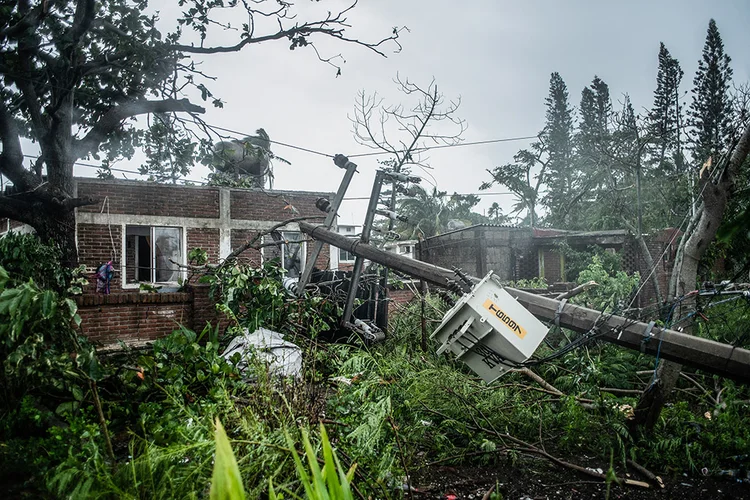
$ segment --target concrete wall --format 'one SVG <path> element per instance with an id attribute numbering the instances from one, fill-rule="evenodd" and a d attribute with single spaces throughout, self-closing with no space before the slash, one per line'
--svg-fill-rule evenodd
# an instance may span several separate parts
<path id="1" fill-rule="evenodd" d="M 663 295 L 666 295 L 680 233 L 673 229 L 667 229 L 644 237 L 655 264 L 653 271 L 647 265 L 634 239 L 624 231 L 576 233 L 550 229 L 535 229 L 482 225 L 459 230 L 429 238 L 419 244 L 417 256 L 422 260 L 449 269 L 456 265 L 468 274 L 481 277 L 491 270 L 503 281 L 544 277 L 549 284 L 572 279 L 554 243 L 565 241 L 574 249 L 585 250 L 592 244 L 618 252 L 623 257 L 623 268 L 627 273 L 639 272 L 643 284 L 634 306 L 645 307 L 656 303 L 653 281 L 658 281 Z"/>
<path id="2" fill-rule="evenodd" d="M 427 239 L 419 244 L 417 250 L 417 257 L 424 261 L 449 269 L 455 266 L 460 268 L 467 274 L 480 277 L 485 275 L 491 270 L 502 280 L 508 281 L 528 277 L 524 267 L 518 261 L 535 259 L 531 252 L 532 234 L 530 230 L 523 228 L 515 228 L 489 225 L 473 227 L 455 231 Z"/>

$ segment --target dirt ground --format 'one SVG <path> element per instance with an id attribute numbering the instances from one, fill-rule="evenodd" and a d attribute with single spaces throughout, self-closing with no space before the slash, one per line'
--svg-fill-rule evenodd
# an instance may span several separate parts
<path id="1" fill-rule="evenodd" d="M 573 471 L 554 466 L 542 460 L 527 458 L 519 461 L 516 467 L 471 468 L 461 467 L 432 467 L 412 475 L 412 498 L 416 500 L 431 499 L 453 500 L 482 499 L 489 489 L 497 484 L 504 500 L 551 500 L 606 499 L 606 484 Z M 662 477 L 665 487 L 661 489 L 653 487 L 649 489 L 612 484 L 609 499 L 688 499 L 693 500 L 750 499 L 750 484 L 723 477 L 689 477 L 681 475 L 674 477 Z M 630 473 L 629 479 L 647 481 L 636 473 Z"/>

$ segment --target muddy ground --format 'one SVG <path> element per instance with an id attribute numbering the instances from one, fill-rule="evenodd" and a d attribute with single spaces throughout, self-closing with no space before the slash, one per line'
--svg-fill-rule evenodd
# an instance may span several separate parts
<path id="1" fill-rule="evenodd" d="M 433 499 L 456 500 L 474 499 L 481 500 L 491 487 L 497 485 L 504 500 L 549 500 L 606 499 L 607 487 L 604 483 L 571 470 L 564 469 L 539 459 L 525 458 L 518 461 L 516 467 L 500 466 L 484 468 L 469 467 L 431 467 L 412 475 L 412 498 L 416 500 Z M 663 477 L 664 489 L 653 487 L 649 489 L 612 484 L 609 499 L 689 499 L 693 500 L 736 499 L 750 499 L 750 484 L 725 477 L 698 476 L 698 477 L 680 475 L 673 477 Z M 630 471 L 628 478 L 647 482 L 647 478 Z"/>

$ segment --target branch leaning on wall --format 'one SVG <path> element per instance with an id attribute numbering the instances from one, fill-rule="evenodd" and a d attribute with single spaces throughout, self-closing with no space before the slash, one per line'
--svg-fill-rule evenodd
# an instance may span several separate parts
<path id="1" fill-rule="evenodd" d="M 235 261 L 245 251 L 249 249 L 259 250 L 263 248 L 277 246 L 287 243 L 287 241 L 282 239 L 277 241 L 262 243 L 262 237 L 273 234 L 286 225 L 309 220 L 320 220 L 324 217 L 316 216 L 301 216 L 288 219 L 273 225 L 268 229 L 259 232 L 251 239 L 233 251 L 219 264 L 206 264 L 200 265 L 182 264 L 170 259 L 171 263 L 181 268 L 189 269 L 195 271 L 219 269 Z M 298 243 L 312 241 L 311 239 L 307 238 L 293 242 Z"/>

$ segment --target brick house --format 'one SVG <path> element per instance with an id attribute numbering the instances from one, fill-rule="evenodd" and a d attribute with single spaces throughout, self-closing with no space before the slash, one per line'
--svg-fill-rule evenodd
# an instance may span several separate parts
<path id="1" fill-rule="evenodd" d="M 109 295 L 95 294 L 95 280 L 91 279 L 89 289 L 78 299 L 83 333 L 105 345 L 120 340 L 135 342 L 149 340 L 165 335 L 174 329 L 178 323 L 200 330 L 206 321 L 219 322 L 205 286 L 196 285 L 189 292 L 177 293 L 178 283 L 186 277 L 185 269 L 172 263 L 187 264 L 190 250 L 201 248 L 207 252 L 209 263 L 216 263 L 261 231 L 295 216 L 323 216 L 314 204 L 319 197 L 331 197 L 331 193 L 291 191 L 269 191 L 201 186 L 168 185 L 139 181 L 76 178 L 76 195 L 98 200 L 97 204 L 78 208 L 76 214 L 76 238 L 80 261 L 92 275 L 100 264 L 112 260 L 115 270 Z M 291 243 L 258 251 L 250 248 L 239 257 L 258 266 L 264 259 L 278 257 L 290 276 L 296 276 L 304 266 L 308 253 L 306 242 L 292 243 L 303 239 L 296 223 L 282 228 L 283 238 Z M 338 254 L 325 245 L 316 263 L 318 269 L 338 269 Z M 0 235 L 10 230 L 28 230 L 22 224 L 0 218 Z M 141 282 L 159 285 L 163 293 L 139 294 Z"/>
<path id="2" fill-rule="evenodd" d="M 672 270 L 679 233 L 674 229 L 667 229 L 644 237 L 657 267 L 652 274 L 639 251 L 635 239 L 625 230 L 593 231 L 585 232 L 535 228 L 525 228 L 488 224 L 479 224 L 428 238 L 417 245 L 417 254 L 425 261 L 445 268 L 458 267 L 469 275 L 484 276 L 491 270 L 503 281 L 514 281 L 522 279 L 544 278 L 550 284 L 568 281 L 575 278 L 567 273 L 565 256 L 560 245 L 565 244 L 574 250 L 583 251 L 595 244 L 606 251 L 621 254 L 624 271 L 631 273 L 638 271 L 645 283 L 635 303 L 639 308 L 655 303 L 655 294 L 650 280 L 657 279 L 663 292 L 667 289 Z"/>

